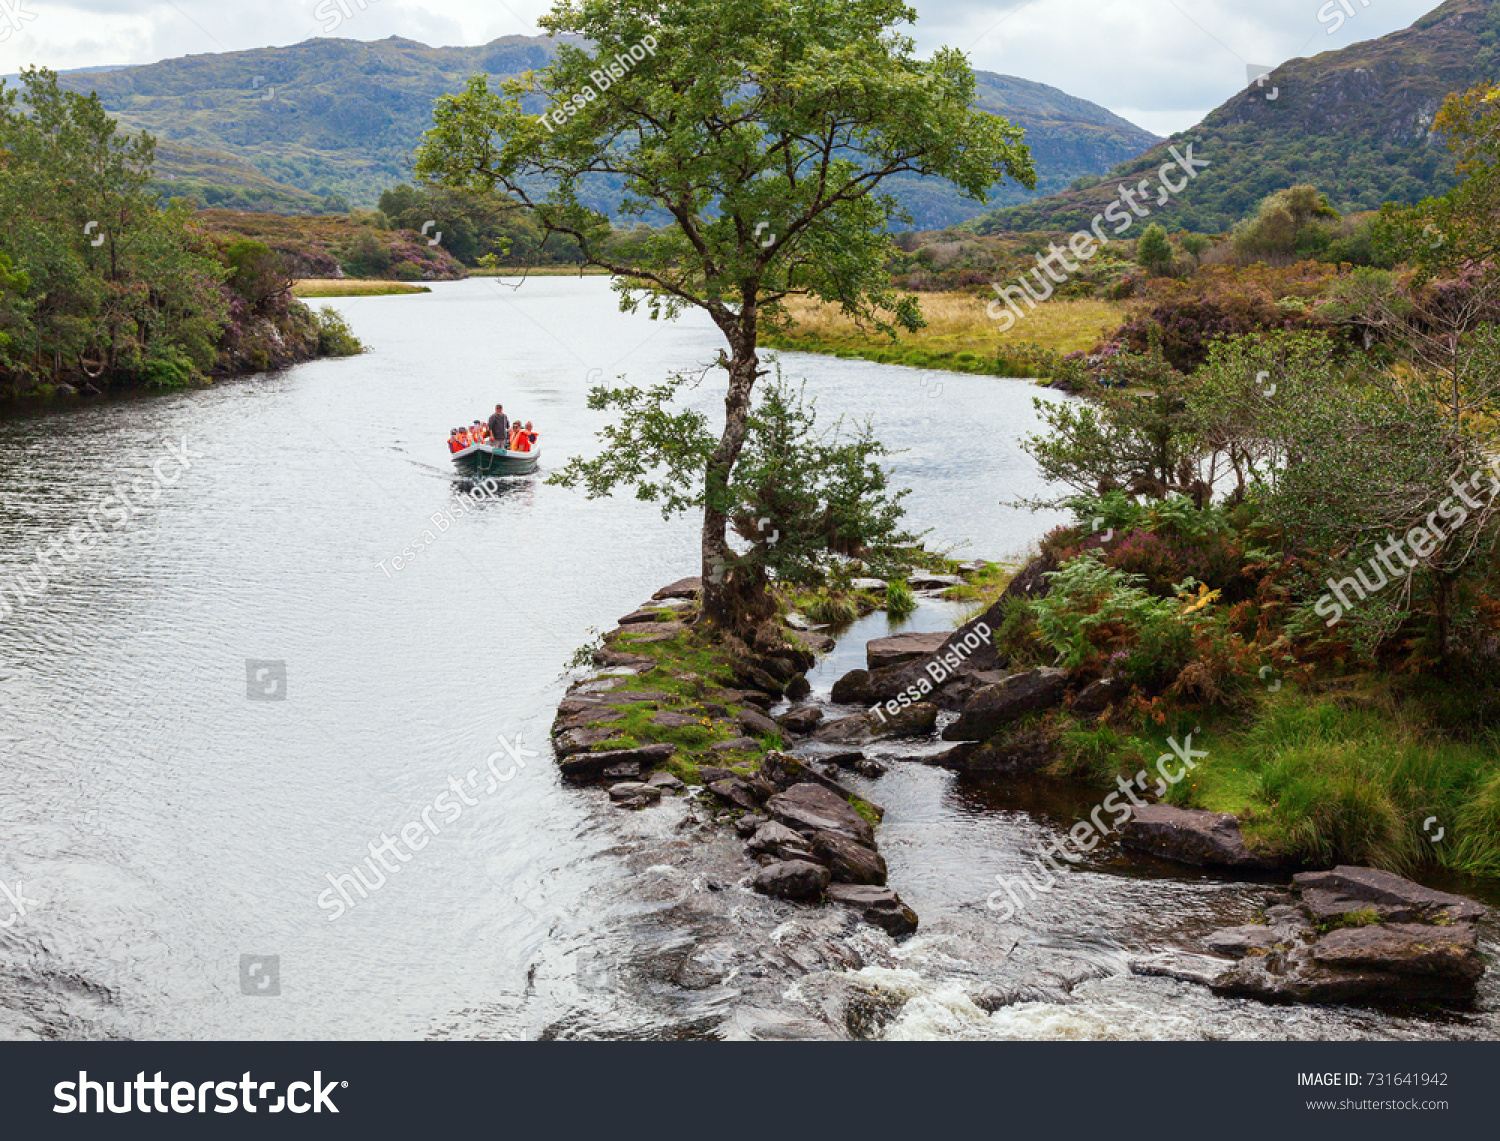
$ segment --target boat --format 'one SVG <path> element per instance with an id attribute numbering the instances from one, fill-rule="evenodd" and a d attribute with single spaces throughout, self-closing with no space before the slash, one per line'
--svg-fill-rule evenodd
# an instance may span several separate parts
<path id="1" fill-rule="evenodd" d="M 495 475 L 522 475 L 534 472 L 539 465 L 540 447 L 535 447 L 528 452 L 513 451 L 482 443 L 474 443 L 460 451 L 450 454 L 454 463 L 464 474 Z"/>

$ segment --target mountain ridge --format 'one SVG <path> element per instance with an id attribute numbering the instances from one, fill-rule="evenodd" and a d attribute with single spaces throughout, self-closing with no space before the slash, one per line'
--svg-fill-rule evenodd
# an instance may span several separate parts
<path id="1" fill-rule="evenodd" d="M 476 71 L 497 80 L 546 65 L 557 37 L 512 35 L 473 47 L 432 47 L 401 36 L 372 42 L 318 37 L 285 47 L 193 55 L 108 71 L 69 72 L 59 77 L 63 87 L 84 93 L 94 90 L 123 127 L 253 166 L 268 179 L 320 199 L 341 196 L 358 205 L 372 206 L 382 189 L 407 178 L 408 163 L 438 95 L 456 90 Z M 1060 190 L 1082 175 L 1099 174 L 1160 140 L 1101 106 L 1036 81 L 976 71 L 980 107 L 1025 126 L 1039 168 L 1038 190 L 997 184 L 988 204 L 967 202 L 948 183 L 910 178 L 895 183 L 922 230 L 956 225 L 993 208 Z"/>

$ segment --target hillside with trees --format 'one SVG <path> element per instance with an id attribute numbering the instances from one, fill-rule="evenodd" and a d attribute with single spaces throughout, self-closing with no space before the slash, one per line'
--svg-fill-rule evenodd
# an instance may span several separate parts
<path id="1" fill-rule="evenodd" d="M 1096 183 L 1088 178 L 1066 193 L 985 215 L 972 224 L 980 233 L 1081 228 L 1113 201 L 1119 184 L 1133 184 L 1171 159 L 1170 147 L 1193 144 L 1196 156 L 1211 163 L 1186 192 L 1152 209 L 1168 226 L 1211 233 L 1229 229 L 1267 195 L 1300 182 L 1314 183 L 1340 213 L 1379 209 L 1386 202 L 1410 204 L 1452 188 L 1457 180 L 1453 159 L 1433 133 L 1434 118 L 1447 95 L 1500 78 L 1500 5 L 1494 0 L 1449 0 L 1407 29 L 1371 41 L 1283 64 L 1261 85 L 1251 85 L 1192 128 L 1122 164 Z"/>

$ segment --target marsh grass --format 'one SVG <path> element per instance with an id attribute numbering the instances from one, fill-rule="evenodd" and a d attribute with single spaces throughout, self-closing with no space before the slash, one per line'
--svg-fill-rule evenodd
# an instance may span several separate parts
<path id="1" fill-rule="evenodd" d="M 1004 335 L 985 311 L 990 298 L 978 294 L 926 293 L 920 295 L 921 310 L 928 326 L 914 333 L 904 333 L 894 342 L 871 328 L 861 328 L 836 308 L 805 298 L 789 298 L 786 305 L 795 323 L 788 331 L 767 336 L 766 343 L 771 348 L 829 353 L 915 367 L 1005 376 L 1034 376 L 1037 362 L 1031 356 L 1037 348 L 1065 355 L 1075 351 L 1087 351 L 1121 325 L 1127 309 L 1121 303 L 1098 300 L 1052 300 L 1039 306 Z"/>
<path id="2" fill-rule="evenodd" d="M 392 295 L 432 292 L 429 287 L 405 282 L 371 279 L 300 279 L 293 283 L 293 295 L 300 298 L 318 298 Z"/>

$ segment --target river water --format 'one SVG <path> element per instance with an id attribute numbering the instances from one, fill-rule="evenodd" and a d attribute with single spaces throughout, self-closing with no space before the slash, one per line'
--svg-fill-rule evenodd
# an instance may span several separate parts
<path id="1" fill-rule="evenodd" d="M 663 584 L 696 571 L 695 528 L 630 498 L 596 501 L 525 478 L 444 527 L 432 522 L 456 490 L 443 442 L 451 426 L 486 414 L 496 401 L 541 429 L 544 471 L 597 447 L 586 390 L 617 375 L 642 385 L 715 358 L 719 334 L 695 315 L 668 324 L 619 313 L 603 278 L 440 283 L 431 294 L 337 301 L 372 352 L 194 391 L 0 421 L 0 587 L 92 513 L 106 537 L 53 559 L 57 573 L 0 621 L 0 877 L 26 897 L 26 914 L 0 933 L 0 1037 L 245 1039 L 848 1035 L 891 1038 L 1496 1037 L 1500 984 L 1487 979 L 1477 1011 L 1444 1015 L 1269 1008 L 1130 973 L 1128 959 L 1249 917 L 1267 888 L 1101 854 L 1004 925 L 984 906 L 997 874 L 1017 875 L 1027 852 L 1088 811 L 1086 791 L 1006 792 L 903 758 L 860 787 L 889 810 L 879 838 L 896 888 L 923 918 L 920 934 L 902 943 L 752 894 L 733 834 L 701 827 L 686 801 L 632 814 L 559 782 L 545 743 L 572 652 Z M 1040 490 L 1017 439 L 1037 426 L 1029 384 L 786 353 L 786 374 L 810 379 L 823 418 L 869 418 L 885 441 L 911 449 L 894 462 L 915 525 L 964 556 L 1017 557 L 1054 522 L 1001 504 Z M 511 782 L 478 792 L 441 834 L 337 919 L 317 901 L 330 885 L 498 749 L 500 736 L 538 752 Z M 880 614 L 861 621 L 811 679 L 821 694 L 888 625 Z M 931 602 L 904 629 L 948 629 L 953 608 Z M 119 484 L 137 510 L 128 518 L 109 494 Z M 691 397 L 713 412 L 712 379 Z"/>

